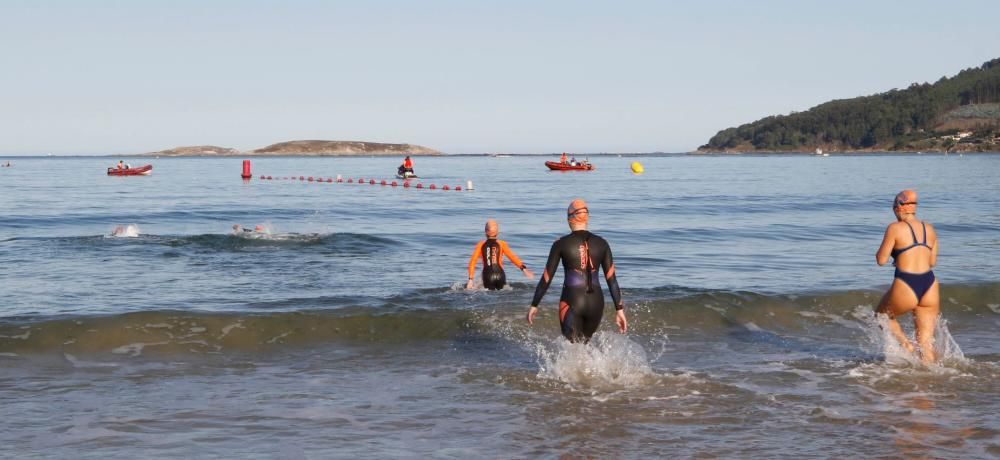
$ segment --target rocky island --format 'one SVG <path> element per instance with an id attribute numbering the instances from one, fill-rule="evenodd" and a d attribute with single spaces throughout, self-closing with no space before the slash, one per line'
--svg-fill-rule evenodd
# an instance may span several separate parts
<path id="1" fill-rule="evenodd" d="M 208 145 L 203 146 L 196 146 L 178 147 L 171 149 L 143 154 L 140 156 L 233 156 L 241 154 L 239 150 L 230 148 Z"/>
<path id="2" fill-rule="evenodd" d="M 247 151 L 241 151 L 237 149 L 214 146 L 199 146 L 181 147 L 144 154 L 144 156 L 298 156 L 355 156 L 384 155 L 389 156 L 412 155 L 442 155 L 440 151 L 417 145 L 351 141 L 307 140 L 297 140 L 273 144 L 265 147 Z"/>

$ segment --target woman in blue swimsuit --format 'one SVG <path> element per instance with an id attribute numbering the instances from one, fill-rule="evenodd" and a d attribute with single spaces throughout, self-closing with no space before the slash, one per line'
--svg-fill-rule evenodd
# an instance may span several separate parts
<path id="1" fill-rule="evenodd" d="M 906 337 L 896 319 L 900 315 L 913 311 L 917 342 L 922 360 L 926 364 L 936 360 L 933 345 L 933 335 L 940 312 L 939 285 L 932 270 L 936 263 L 938 248 L 936 233 L 931 225 L 916 219 L 917 193 L 912 190 L 904 190 L 893 199 L 893 208 L 897 221 L 887 227 L 882 243 L 876 254 L 876 261 L 880 266 L 886 264 L 891 256 L 894 260 L 895 274 L 891 287 L 881 300 L 876 313 L 888 315 L 890 331 L 907 351 L 914 352 L 914 346 Z"/>

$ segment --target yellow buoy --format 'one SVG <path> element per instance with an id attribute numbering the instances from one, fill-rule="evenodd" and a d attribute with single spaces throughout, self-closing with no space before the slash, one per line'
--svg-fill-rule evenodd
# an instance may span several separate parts
<path id="1" fill-rule="evenodd" d="M 634 174 L 640 174 L 644 172 L 644 168 L 642 164 L 638 162 L 632 162 L 631 165 L 631 169 Z"/>

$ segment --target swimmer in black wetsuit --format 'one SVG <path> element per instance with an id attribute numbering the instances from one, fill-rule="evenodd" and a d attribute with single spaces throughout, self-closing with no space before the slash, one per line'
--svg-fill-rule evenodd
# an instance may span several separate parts
<path id="1" fill-rule="evenodd" d="M 552 246 L 546 265 L 526 317 L 528 323 L 532 324 L 540 303 L 548 288 L 561 260 L 565 275 L 559 308 L 559 318 L 563 335 L 572 342 L 587 342 L 597 329 L 603 316 L 604 297 L 599 280 L 598 263 L 603 270 L 616 310 L 616 322 L 621 333 L 626 333 L 627 325 L 621 293 L 616 277 L 610 246 L 604 239 L 587 231 L 589 212 L 583 199 L 575 199 L 567 210 L 567 219 L 572 232 L 556 241 Z"/>

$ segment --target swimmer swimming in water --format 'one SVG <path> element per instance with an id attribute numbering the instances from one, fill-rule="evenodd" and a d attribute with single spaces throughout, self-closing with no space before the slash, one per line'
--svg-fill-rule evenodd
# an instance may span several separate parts
<path id="1" fill-rule="evenodd" d="M 506 285 L 506 278 L 501 259 L 505 256 L 524 273 L 528 279 L 533 279 L 534 275 L 509 247 L 505 241 L 498 239 L 499 226 L 495 220 L 491 219 L 486 222 L 485 228 L 486 240 L 478 242 L 474 249 L 468 265 L 468 280 L 466 289 L 474 289 L 474 276 L 477 263 L 481 259 L 483 263 L 482 278 L 484 288 L 491 290 L 500 290 Z"/>
<path id="2" fill-rule="evenodd" d="M 936 360 L 933 344 L 933 336 L 940 313 L 939 284 L 932 270 L 936 263 L 938 248 L 936 233 L 932 225 L 916 219 L 917 193 L 912 190 L 904 190 L 894 197 L 892 206 L 897 221 L 888 225 L 882 242 L 876 254 L 876 263 L 881 266 L 886 264 L 891 256 L 894 260 L 895 270 L 894 279 L 890 288 L 882 298 L 877 308 L 877 313 L 888 315 L 888 326 L 891 333 L 908 352 L 915 352 L 915 347 L 905 336 L 896 318 L 912 310 L 921 360 L 926 364 Z"/>
<path id="3" fill-rule="evenodd" d="M 559 317 L 562 334 L 572 342 L 587 342 L 597 329 L 603 316 L 604 297 L 599 280 L 598 263 L 602 269 L 616 309 L 615 320 L 621 333 L 627 332 L 627 324 L 621 292 L 616 277 L 611 248 L 604 239 L 587 231 L 589 211 L 585 202 L 580 198 L 572 201 L 567 210 L 567 221 L 572 232 L 553 243 L 547 262 L 526 316 L 528 323 L 532 325 L 540 303 L 561 261 L 564 269 L 564 281 L 559 307 Z"/>
<path id="4" fill-rule="evenodd" d="M 247 228 L 243 228 L 240 224 L 234 224 L 232 227 L 234 234 L 251 233 L 258 232 L 264 232 L 265 228 L 260 224 L 256 225 L 253 230 Z"/>

